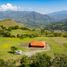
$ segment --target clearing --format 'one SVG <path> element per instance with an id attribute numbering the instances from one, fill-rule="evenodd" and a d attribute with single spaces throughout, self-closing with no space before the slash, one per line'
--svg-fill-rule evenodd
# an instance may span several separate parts
<path id="1" fill-rule="evenodd" d="M 8 53 L 10 50 L 11 46 L 14 46 L 18 48 L 18 49 L 23 51 L 23 54 L 30 56 L 34 54 L 39 52 L 43 52 L 51 56 L 55 55 L 54 54 L 54 53 L 67 54 L 67 38 L 61 37 L 42 37 L 30 38 L 26 38 L 22 39 L 18 38 L 10 38 L 0 37 L 0 59 L 8 60 L 9 59 L 14 59 L 14 60 L 18 59 L 22 57 L 22 55 L 16 55 Z M 50 48 L 47 48 L 50 50 L 46 50 L 41 48 L 29 48 L 24 46 L 27 46 L 30 41 L 32 41 L 33 40 L 46 41 L 48 44 Z"/>

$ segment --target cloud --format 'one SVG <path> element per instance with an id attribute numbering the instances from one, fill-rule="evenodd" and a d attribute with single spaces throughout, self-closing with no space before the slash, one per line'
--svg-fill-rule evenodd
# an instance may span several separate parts
<path id="1" fill-rule="evenodd" d="M 9 3 L 5 4 L 0 5 L 0 11 L 8 11 L 6 10 L 17 11 L 18 9 L 18 7 Z"/>

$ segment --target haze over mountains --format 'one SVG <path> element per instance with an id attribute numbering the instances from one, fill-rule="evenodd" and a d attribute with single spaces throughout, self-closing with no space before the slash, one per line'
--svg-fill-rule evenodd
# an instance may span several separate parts
<path id="1" fill-rule="evenodd" d="M 56 12 L 53 13 L 49 14 L 48 14 L 51 18 L 52 16 L 53 21 L 55 22 L 62 21 L 66 19 L 67 19 L 67 11 L 60 11 Z"/>
<path id="2" fill-rule="evenodd" d="M 21 23 L 26 25 L 29 26 L 41 26 L 42 25 L 43 26 L 49 24 L 53 22 L 59 22 L 63 21 L 67 19 L 67 11 L 61 11 L 49 14 L 44 14 L 46 15 L 42 14 L 32 11 L 0 11 L 0 20 L 4 19 L 9 18 Z"/>

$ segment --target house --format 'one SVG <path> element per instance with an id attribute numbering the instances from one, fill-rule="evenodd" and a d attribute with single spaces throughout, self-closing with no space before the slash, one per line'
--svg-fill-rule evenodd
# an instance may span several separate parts
<path id="1" fill-rule="evenodd" d="M 33 41 L 29 43 L 29 47 L 38 47 L 42 48 L 46 47 L 46 42 L 42 41 Z"/>

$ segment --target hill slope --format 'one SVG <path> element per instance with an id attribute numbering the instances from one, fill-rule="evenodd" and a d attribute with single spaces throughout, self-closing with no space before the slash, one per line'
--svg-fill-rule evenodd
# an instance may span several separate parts
<path id="1" fill-rule="evenodd" d="M 48 24 L 52 23 L 51 22 L 55 23 L 56 22 L 60 22 L 66 19 L 67 19 L 67 11 L 62 11 L 51 13 L 46 15 L 42 14 L 32 11 L 0 11 L 0 20 L 8 18 L 12 19 L 18 22 L 19 23 L 21 23 L 27 26 L 32 27 L 41 27 L 42 26 L 43 27 Z"/>
<path id="2" fill-rule="evenodd" d="M 51 20 L 51 19 L 48 15 L 44 15 L 33 11 L 4 11 L 0 12 L 0 19 L 10 18 L 16 21 L 18 21 L 28 26 L 32 26 L 30 27 L 35 26 L 40 26 L 40 25 L 44 26 L 44 25 L 49 23 Z"/>
<path id="3" fill-rule="evenodd" d="M 63 30 L 67 31 L 67 19 L 66 19 L 61 22 L 59 22 L 55 23 L 57 22 L 53 23 L 52 23 L 46 26 L 47 29 L 56 30 Z"/>
<path id="4" fill-rule="evenodd" d="M 0 26 L 8 27 L 15 26 L 24 26 L 21 24 L 16 22 L 16 21 L 9 19 L 4 19 L 6 20 L 1 20 L 0 22 Z"/>
<path id="5" fill-rule="evenodd" d="M 57 22 L 61 21 L 65 19 L 67 19 L 67 11 L 60 11 L 56 12 L 48 14 L 48 16 L 52 18 L 53 20 L 53 22 Z"/>

